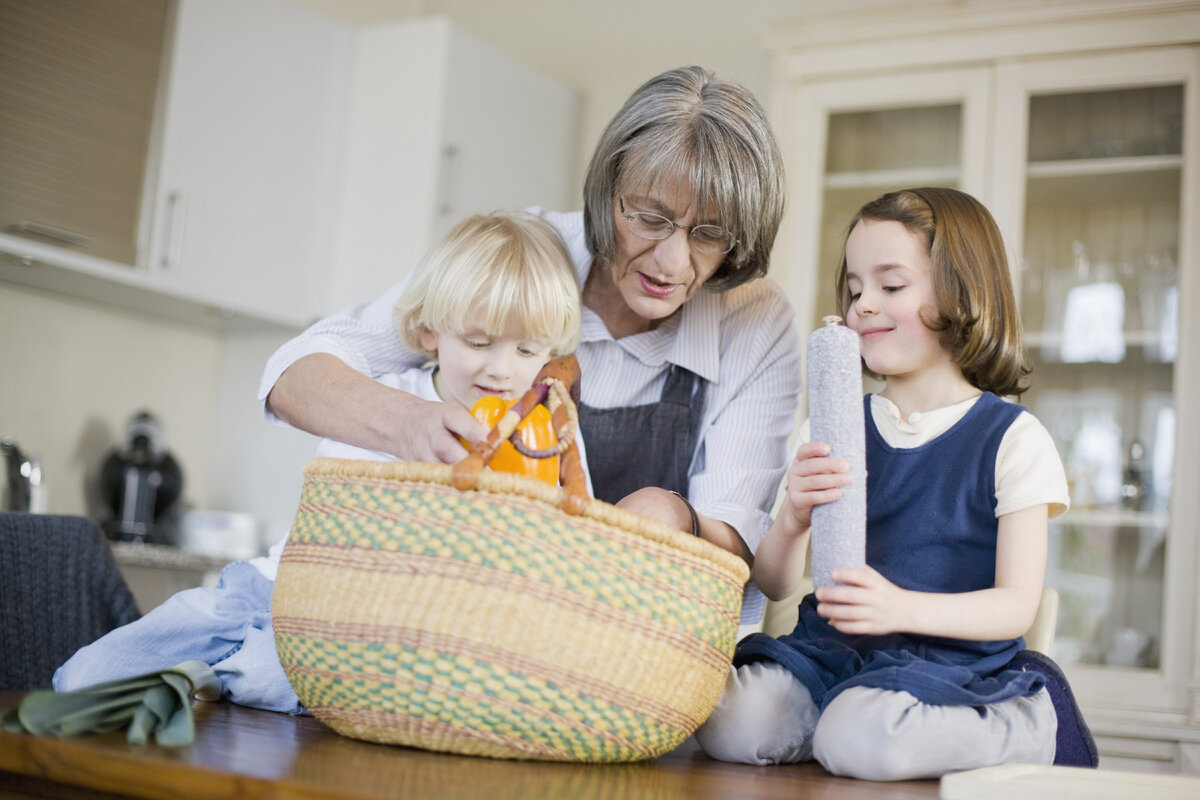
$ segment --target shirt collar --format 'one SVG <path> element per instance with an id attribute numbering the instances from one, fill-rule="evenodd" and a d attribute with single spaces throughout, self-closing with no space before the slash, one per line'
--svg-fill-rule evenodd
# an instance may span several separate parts
<path id="1" fill-rule="evenodd" d="M 719 377 L 720 298 L 708 289 L 702 289 L 656 329 L 614 340 L 599 316 L 589 309 L 583 308 L 580 341 L 613 341 L 627 353 L 648 366 L 659 367 L 669 363 L 685 368 L 707 381 L 715 383 Z"/>
<path id="2" fill-rule="evenodd" d="M 871 395 L 872 410 L 877 426 L 880 422 L 880 415 L 889 422 L 897 433 L 919 438 L 923 441 L 928 441 L 953 426 L 979 399 L 978 395 L 952 405 L 925 412 L 913 412 L 907 420 L 903 418 L 899 409 L 893 402 L 877 393 Z"/>

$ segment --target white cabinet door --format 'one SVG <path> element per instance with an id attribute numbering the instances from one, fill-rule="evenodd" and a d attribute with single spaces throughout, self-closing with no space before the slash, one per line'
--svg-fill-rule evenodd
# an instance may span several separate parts
<path id="1" fill-rule="evenodd" d="M 332 258 L 332 231 L 341 147 L 341 107 L 348 67 L 350 30 L 288 0 L 180 0 L 169 60 L 159 143 L 160 159 L 145 215 L 143 266 L 171 291 L 215 306 L 285 323 L 304 324 L 316 310 L 315 278 L 324 275 Z"/>
<path id="2" fill-rule="evenodd" d="M 322 311 L 327 312 L 368 300 L 406 276 L 450 226 L 468 214 L 536 205 L 558 211 L 581 207 L 580 191 L 571 185 L 578 112 L 577 96 L 571 90 L 456 29 L 444 17 L 365 28 L 356 32 L 348 96 L 346 152 L 334 268 L 329 275 Z"/>
<path id="3" fill-rule="evenodd" d="M 441 155 L 441 118 L 446 89 L 446 56 L 449 27 L 433 19 L 419 22 L 374 26 L 356 31 L 347 92 L 345 163 L 339 201 L 337 251 L 326 276 L 327 290 L 322 313 L 332 312 L 350 304 L 366 302 L 406 275 L 424 254 L 433 223 Z"/>
<path id="4" fill-rule="evenodd" d="M 435 242 L 450 226 L 468 214 L 535 206 L 558 211 L 582 208 L 582 189 L 571 180 L 577 136 L 578 96 L 568 87 L 501 53 L 459 30 L 453 30 L 450 41 L 443 137 L 445 158 L 441 161 L 445 169 L 432 237 Z"/>

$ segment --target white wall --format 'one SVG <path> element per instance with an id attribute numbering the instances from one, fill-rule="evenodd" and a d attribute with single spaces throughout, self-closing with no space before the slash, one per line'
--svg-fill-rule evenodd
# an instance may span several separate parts
<path id="1" fill-rule="evenodd" d="M 123 312 L 107 307 L 0 282 L 0 437 L 11 436 L 25 452 L 39 456 L 48 490 L 49 512 L 87 514 L 91 487 L 108 451 L 124 446 L 129 418 L 143 407 L 153 412 L 163 422 L 165 443 L 184 471 L 184 498 L 199 504 L 208 503 L 215 414 L 215 400 L 222 355 L 222 337 L 212 331 Z"/>
<path id="2" fill-rule="evenodd" d="M 98 471 L 111 450 L 124 448 L 129 418 L 143 407 L 163 421 L 165 443 L 184 473 L 184 501 L 193 508 L 251 512 L 260 518 L 265 545 L 285 533 L 295 513 L 303 465 L 314 453 L 317 439 L 311 435 L 265 422 L 255 397 L 265 359 L 294 331 L 281 330 L 252 333 L 226 333 L 120 311 L 104 306 L 0 282 L 0 438 L 11 437 L 23 451 L 40 459 L 48 491 L 48 512 L 93 516 L 100 511 L 94 495 Z"/>
<path id="3" fill-rule="evenodd" d="M 249 512 L 257 517 L 261 525 L 261 543 L 264 549 L 280 539 L 289 530 L 296 512 L 302 481 L 302 467 L 315 453 L 318 438 L 288 426 L 266 423 L 256 397 L 260 376 L 268 357 L 293 333 L 288 331 L 231 333 L 223 337 L 221 367 L 216 383 L 214 416 L 215 432 L 211 455 L 209 509 Z"/>

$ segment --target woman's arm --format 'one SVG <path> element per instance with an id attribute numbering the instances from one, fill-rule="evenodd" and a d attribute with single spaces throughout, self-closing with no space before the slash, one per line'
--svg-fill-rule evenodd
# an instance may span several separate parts
<path id="1" fill-rule="evenodd" d="M 672 492 L 656 487 L 646 487 L 624 497 L 616 505 L 621 508 L 658 520 L 670 526 L 686 532 L 692 532 L 692 514 L 694 510 L 687 501 Z M 699 536 L 712 543 L 740 557 L 749 564 L 753 562 L 753 555 L 736 530 L 726 523 L 695 512 Z"/>
<path id="2" fill-rule="evenodd" d="M 800 388 L 802 341 L 794 323 L 794 313 L 779 289 L 770 281 L 758 280 L 723 295 L 725 306 L 720 319 L 719 380 L 708 387 L 697 469 L 690 475 L 687 496 L 700 514 L 736 534 L 750 554 L 756 552 L 771 525 L 771 510 L 778 496 L 780 481 L 790 462 L 789 439 L 795 426 Z M 701 320 L 711 319 L 709 308 L 702 308 Z M 690 302 L 705 300 L 702 293 Z M 702 522 L 706 535 L 710 527 Z"/>
<path id="3" fill-rule="evenodd" d="M 998 641 L 1022 636 L 1033 623 L 1041 598 L 1047 554 L 1048 509 L 1046 505 L 1035 505 L 999 517 L 994 588 L 964 593 L 944 594 L 909 591 L 899 588 L 871 568 L 833 571 L 833 579 L 847 585 L 817 589 L 818 611 L 838 630 L 851 636 L 902 632 L 979 641 Z"/>
<path id="4" fill-rule="evenodd" d="M 301 357 L 283 372 L 266 398 L 266 409 L 293 426 L 320 436 L 411 460 L 453 463 L 467 455 L 458 437 L 474 443 L 486 436 L 487 429 L 472 417 L 468 410 L 456 402 L 431 402 L 384 385 L 352 369 L 335 356 L 323 352 Z"/>
<path id="5" fill-rule="evenodd" d="M 486 434 L 459 404 L 434 404 L 376 382 L 373 376 L 401 372 L 420 365 L 428 357 L 408 350 L 394 328 L 393 309 L 406 284 L 400 282 L 369 303 L 344 310 L 320 320 L 278 348 L 265 365 L 258 395 L 268 419 L 280 420 L 309 433 L 410 460 L 456 461 L 465 453 L 455 434 L 473 443 Z"/>

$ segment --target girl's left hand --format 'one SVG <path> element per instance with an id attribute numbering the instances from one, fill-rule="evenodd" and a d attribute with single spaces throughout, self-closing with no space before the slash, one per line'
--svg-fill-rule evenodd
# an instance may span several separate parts
<path id="1" fill-rule="evenodd" d="M 912 629 L 908 600 L 910 593 L 893 584 L 870 566 L 857 569 L 841 569 L 833 571 L 831 577 L 841 585 L 824 587 L 816 590 L 817 610 L 837 631 L 850 635 L 878 635 Z"/>

